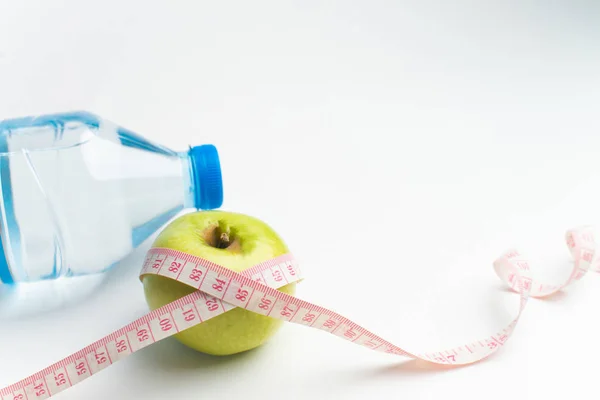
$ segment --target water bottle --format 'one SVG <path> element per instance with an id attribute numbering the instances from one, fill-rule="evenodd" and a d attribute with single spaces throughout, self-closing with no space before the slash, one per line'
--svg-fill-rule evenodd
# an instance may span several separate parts
<path id="1" fill-rule="evenodd" d="M 219 208 L 224 200 L 218 151 L 211 145 L 201 145 L 178 152 L 154 143 L 129 130 L 88 112 L 73 112 L 0 121 L 0 206 L 1 210 L 0 282 L 7 284 L 38 281 L 99 273 L 108 270 L 181 211 L 188 208 L 202 210 Z"/>

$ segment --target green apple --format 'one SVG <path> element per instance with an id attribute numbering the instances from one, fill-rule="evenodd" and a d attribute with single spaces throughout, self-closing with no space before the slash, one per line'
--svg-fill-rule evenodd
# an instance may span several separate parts
<path id="1" fill-rule="evenodd" d="M 262 262 L 289 253 L 286 244 L 272 228 L 259 219 L 243 214 L 215 210 L 194 212 L 182 215 L 171 222 L 159 233 L 152 246 L 171 249 L 191 254 L 208 260 L 237 272 L 241 272 Z M 269 340 L 281 327 L 282 321 L 240 308 L 236 308 L 177 334 L 175 338 L 185 345 L 200 352 L 213 355 L 230 355 L 250 350 L 260 346 Z M 155 275 L 145 275 L 142 280 L 146 300 L 152 311 L 193 292 L 194 288 L 171 279 Z M 278 289 L 286 294 L 295 295 L 296 284 L 292 283 Z"/>

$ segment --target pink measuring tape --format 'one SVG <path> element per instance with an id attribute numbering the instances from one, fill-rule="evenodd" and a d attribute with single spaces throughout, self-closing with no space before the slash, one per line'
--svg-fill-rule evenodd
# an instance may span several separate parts
<path id="1" fill-rule="evenodd" d="M 322 330 L 340 338 L 375 351 L 446 365 L 463 365 L 473 363 L 488 357 L 502 347 L 510 337 L 530 297 L 542 297 L 554 294 L 585 275 L 590 270 L 600 273 L 600 259 L 594 259 L 595 249 L 594 237 L 590 227 L 567 231 L 566 242 L 574 260 L 574 268 L 569 278 L 562 285 L 550 285 L 537 282 L 531 278 L 530 264 L 516 249 L 506 252 L 494 262 L 493 266 L 498 276 L 514 291 L 520 294 L 519 313 L 505 329 L 487 338 L 452 349 L 428 353 L 413 354 L 391 343 L 335 312 L 281 292 L 276 289 L 301 279 L 301 272 L 293 257 L 289 255 L 266 261 L 239 274 L 201 258 L 168 249 L 154 248 L 148 252 L 140 275 L 155 274 L 176 280 L 198 289 L 193 293 L 154 311 L 58 362 L 14 384 L 0 390 L 0 400 L 22 400 L 47 399 L 75 385 L 143 348 L 237 307 L 282 320 Z"/>

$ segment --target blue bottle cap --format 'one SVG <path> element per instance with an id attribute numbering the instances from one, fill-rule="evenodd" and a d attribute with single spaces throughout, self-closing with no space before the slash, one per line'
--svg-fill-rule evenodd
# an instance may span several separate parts
<path id="1" fill-rule="evenodd" d="M 215 209 L 221 207 L 223 200 L 223 187 L 220 163 L 218 152 L 215 146 L 209 144 L 193 147 L 188 152 L 193 173 L 195 200 L 195 208 L 205 210 Z"/>

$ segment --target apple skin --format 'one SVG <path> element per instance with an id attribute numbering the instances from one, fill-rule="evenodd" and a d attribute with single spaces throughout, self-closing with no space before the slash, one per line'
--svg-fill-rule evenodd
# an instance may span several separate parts
<path id="1" fill-rule="evenodd" d="M 275 231 L 263 221 L 247 215 L 216 210 L 193 212 L 180 216 L 167 225 L 159 234 L 151 247 L 167 248 L 191 254 L 208 260 L 237 272 L 241 272 L 262 262 L 289 253 L 288 247 Z M 268 317 L 240 308 L 236 308 L 173 336 L 181 343 L 197 351 L 211 355 L 222 356 L 244 352 L 259 347 L 270 339 L 282 327 L 283 321 Z M 192 287 L 165 277 L 154 275 L 145 275 L 142 279 L 146 301 L 152 311 L 196 291 Z M 214 235 L 210 232 L 227 232 L 231 237 L 232 244 L 226 248 L 215 247 Z M 291 283 L 278 289 L 284 293 L 295 295 L 296 283 Z"/>

